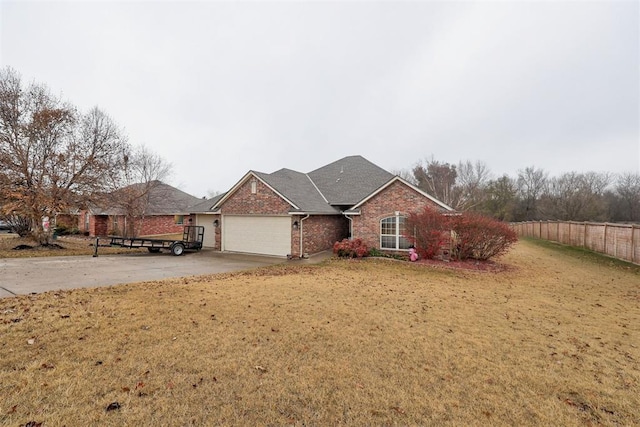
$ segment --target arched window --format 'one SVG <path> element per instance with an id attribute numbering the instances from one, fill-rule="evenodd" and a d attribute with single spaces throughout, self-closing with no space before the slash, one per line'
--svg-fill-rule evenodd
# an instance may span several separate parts
<path id="1" fill-rule="evenodd" d="M 380 249 L 399 250 L 405 250 L 409 249 L 411 242 L 406 238 L 405 225 L 406 217 L 397 213 L 396 215 L 384 218 L 380 221 Z"/>

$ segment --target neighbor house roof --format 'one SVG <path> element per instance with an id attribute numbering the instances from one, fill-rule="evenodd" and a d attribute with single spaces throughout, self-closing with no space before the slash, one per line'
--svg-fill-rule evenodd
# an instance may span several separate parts
<path id="1" fill-rule="evenodd" d="M 123 214 L 123 208 L 112 201 L 123 193 L 129 192 L 143 194 L 147 191 L 148 203 L 145 210 L 145 215 L 164 215 L 187 214 L 192 211 L 192 207 L 202 202 L 202 199 L 198 198 L 160 181 L 153 181 L 150 184 L 142 183 L 133 184 L 122 188 L 112 193 L 107 199 L 110 201 L 108 206 L 94 206 L 90 208 L 94 215 L 116 215 Z M 149 185 L 148 191 L 145 187 Z"/>

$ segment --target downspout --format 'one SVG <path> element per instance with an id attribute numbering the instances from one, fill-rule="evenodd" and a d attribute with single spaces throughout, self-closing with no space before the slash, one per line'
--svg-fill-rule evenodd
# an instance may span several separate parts
<path id="1" fill-rule="evenodd" d="M 349 215 L 345 213 L 344 215 L 349 221 L 349 240 L 352 240 L 353 236 L 353 225 L 352 220 L 353 220 Z"/>
<path id="2" fill-rule="evenodd" d="M 302 258 L 304 257 L 303 244 L 303 221 L 308 218 L 309 218 L 310 215 L 308 214 L 303 218 L 301 218 L 299 223 L 300 225 L 299 229 L 300 235 L 300 246 L 299 244 L 300 252 L 299 257 Z"/>

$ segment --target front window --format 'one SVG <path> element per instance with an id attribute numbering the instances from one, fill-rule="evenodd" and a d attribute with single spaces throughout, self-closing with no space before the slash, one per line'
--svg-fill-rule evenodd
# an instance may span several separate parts
<path id="1" fill-rule="evenodd" d="M 175 215 L 174 218 L 174 223 L 177 225 L 183 225 L 184 221 L 184 216 L 182 215 Z"/>
<path id="2" fill-rule="evenodd" d="M 380 233 L 380 245 L 381 249 L 400 250 L 408 250 L 412 243 L 405 237 L 405 227 L 406 217 L 398 215 L 385 218 L 381 220 Z"/>

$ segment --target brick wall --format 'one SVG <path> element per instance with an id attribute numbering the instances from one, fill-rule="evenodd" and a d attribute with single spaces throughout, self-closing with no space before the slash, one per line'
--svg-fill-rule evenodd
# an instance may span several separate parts
<path id="1" fill-rule="evenodd" d="M 399 211 L 401 215 L 406 215 L 412 212 L 417 212 L 422 210 L 427 206 L 441 209 L 441 207 L 411 188 L 399 182 L 395 182 L 361 206 L 361 214 L 352 216 L 353 220 L 353 238 L 361 238 L 366 245 L 370 247 L 380 248 L 380 220 L 386 217 L 394 216 L 396 211 Z"/>
<path id="2" fill-rule="evenodd" d="M 241 214 L 248 215 L 252 214 L 265 215 L 287 214 L 292 207 L 269 188 L 260 181 L 256 179 L 256 193 L 252 195 L 251 188 L 252 177 L 250 178 L 227 199 L 221 207 L 221 214 Z"/>
<path id="3" fill-rule="evenodd" d="M 190 216 L 185 214 L 183 224 L 175 224 L 175 219 L 174 215 L 155 215 L 153 216 L 148 216 L 135 220 L 135 228 L 137 236 L 143 236 L 178 233 L 182 233 L 185 225 L 189 225 Z"/>
<path id="4" fill-rule="evenodd" d="M 348 235 L 348 220 L 342 215 L 319 215 L 312 216 L 302 221 L 303 245 L 303 252 L 311 255 L 317 253 L 327 250 L 332 249 L 334 243 L 347 237 Z M 300 232 L 300 228 L 292 232 L 292 256 L 300 256 L 299 248 L 300 244 L 299 237 Z M 294 218 L 300 223 L 300 217 Z"/>
<path id="5" fill-rule="evenodd" d="M 136 219 L 134 223 L 135 231 L 135 236 L 143 236 L 165 234 L 182 233 L 184 225 L 189 225 L 190 215 L 184 215 L 184 224 L 175 224 L 175 219 L 174 215 L 155 215 Z M 124 216 L 89 215 L 89 236 L 123 235 L 130 229 L 129 225 Z M 82 212 L 78 218 L 79 229 L 82 234 L 85 230 L 84 222 L 86 213 Z M 113 223 L 115 218 L 117 218 L 117 224 Z M 124 229 L 127 224 L 127 230 Z"/>

